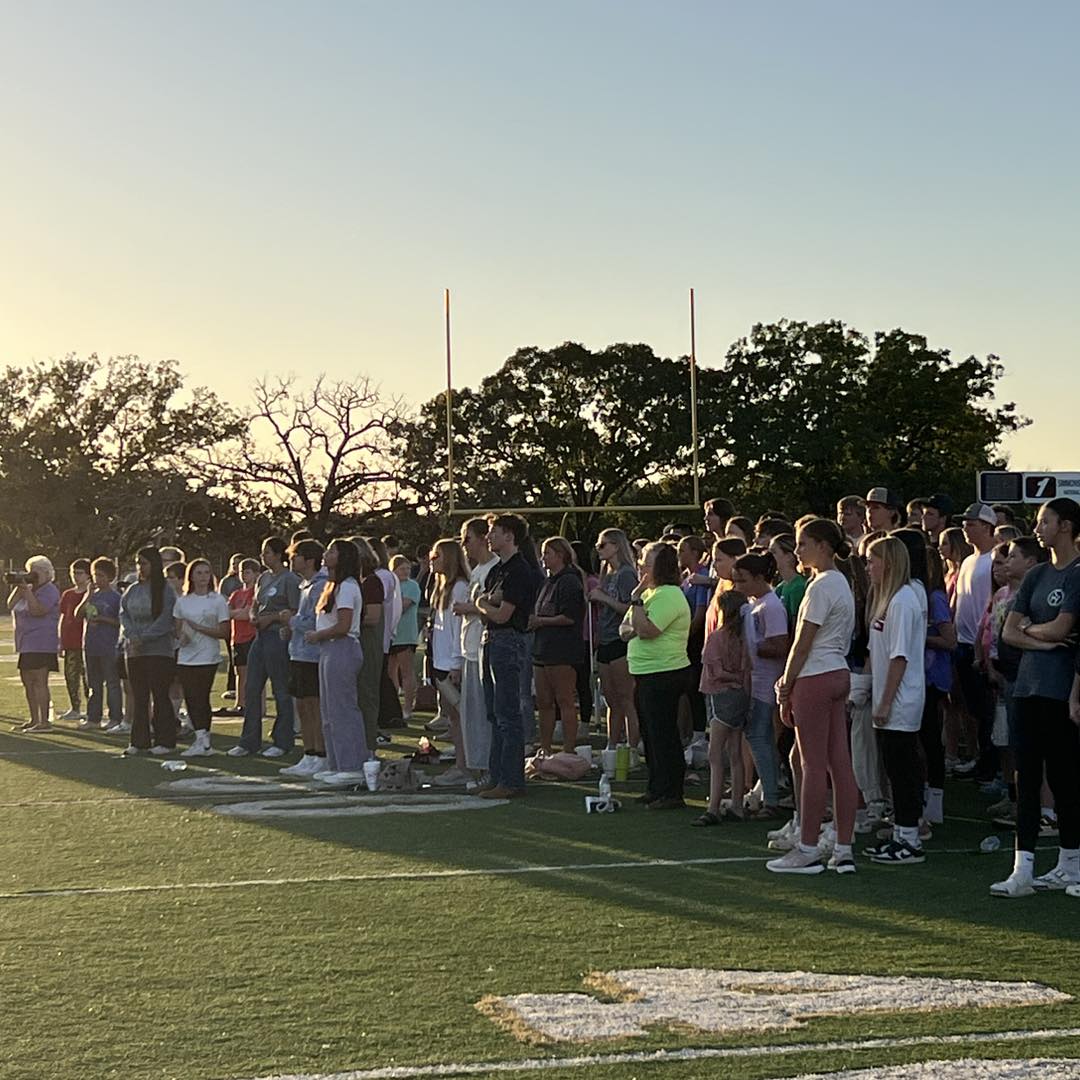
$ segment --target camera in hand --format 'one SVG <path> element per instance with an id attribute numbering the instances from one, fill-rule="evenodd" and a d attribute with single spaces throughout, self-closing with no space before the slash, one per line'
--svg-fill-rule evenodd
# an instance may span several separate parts
<path id="1" fill-rule="evenodd" d="M 4 575 L 5 584 L 12 586 L 34 584 L 35 578 L 33 573 L 26 571 L 7 571 Z"/>

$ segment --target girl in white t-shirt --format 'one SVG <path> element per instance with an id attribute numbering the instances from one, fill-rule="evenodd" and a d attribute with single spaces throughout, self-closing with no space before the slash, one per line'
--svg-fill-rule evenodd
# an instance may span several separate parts
<path id="1" fill-rule="evenodd" d="M 220 642 L 230 640 L 230 615 L 226 599 L 218 592 L 210 563 L 198 557 L 187 564 L 182 595 L 176 601 L 173 611 L 175 636 L 179 645 L 176 671 L 190 720 L 195 730 L 194 740 L 191 746 L 181 753 L 182 757 L 208 756 L 213 753 L 210 736 L 211 714 L 210 695 L 221 657 Z"/>
<path id="2" fill-rule="evenodd" d="M 474 776 L 466 769 L 465 748 L 461 733 L 459 705 L 463 670 L 465 660 L 461 634 L 462 617 L 454 608 L 469 601 L 469 567 L 461 545 L 456 540 L 445 539 L 435 542 L 430 553 L 430 567 L 435 579 L 431 595 L 431 631 L 428 645 L 431 675 L 440 695 L 442 705 L 449 718 L 450 728 L 446 737 L 455 745 L 455 766 L 433 779 L 432 783 L 443 788 L 464 785 Z"/>
<path id="3" fill-rule="evenodd" d="M 798 527 L 796 552 L 802 565 L 815 571 L 799 610 L 793 646 L 776 689 L 783 723 L 794 727 L 802 768 L 802 781 L 799 804 L 800 838 L 798 845 L 782 857 L 766 864 L 769 870 L 780 873 L 818 874 L 827 867 L 817 845 L 831 780 L 837 840 L 829 867 L 842 874 L 855 871 L 851 848 L 859 792 L 852 769 L 847 726 L 846 706 L 851 680 L 846 660 L 855 627 L 854 599 L 846 578 L 836 568 L 836 560 L 850 556 L 850 544 L 836 523 L 819 517 Z"/>
<path id="4" fill-rule="evenodd" d="M 331 542 L 322 558 L 330 577 L 316 606 L 316 628 L 304 634 L 306 642 L 320 644 L 319 670 L 320 712 L 326 749 L 327 771 L 314 774 L 315 780 L 332 784 L 363 781 L 363 764 L 373 756 L 365 735 L 364 719 L 358 703 L 357 682 L 363 658 L 359 639 L 363 608 L 359 579 L 361 554 L 354 543 L 339 539 Z"/>
<path id="5" fill-rule="evenodd" d="M 919 819 L 922 809 L 922 769 L 918 743 L 925 698 L 925 648 L 928 615 L 911 581 L 911 564 L 907 546 L 892 535 L 875 541 L 869 548 L 868 570 L 874 590 L 870 624 L 870 662 L 872 678 L 872 717 L 892 791 L 895 819 L 893 838 L 864 851 L 873 861 L 898 865 L 925 861 L 919 837 Z"/>

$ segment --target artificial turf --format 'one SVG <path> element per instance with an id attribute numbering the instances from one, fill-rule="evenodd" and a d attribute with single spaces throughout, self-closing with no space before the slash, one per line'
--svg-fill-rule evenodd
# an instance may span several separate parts
<path id="1" fill-rule="evenodd" d="M 243 797 L 173 798 L 159 786 L 207 767 L 273 777 L 281 763 L 217 756 L 172 775 L 155 758 L 120 759 L 121 740 L 67 729 L 42 737 L 9 733 L 26 714 L 14 666 L 6 656 L 0 674 L 0 975 L 5 995 L 0 1077 L 240 1080 L 259 1076 L 661 1049 L 859 1040 L 874 1037 L 1080 1027 L 1080 902 L 1057 893 L 1012 902 L 990 899 L 986 886 L 1010 868 L 1009 837 L 998 854 L 980 855 L 977 842 L 990 831 L 974 784 L 951 783 L 946 797 L 947 825 L 936 831 L 925 866 L 896 868 L 866 864 L 853 876 L 779 877 L 765 872 L 764 823 L 690 829 L 691 811 L 653 813 L 626 801 L 620 814 L 585 815 L 582 798 L 591 784 L 535 785 L 526 799 L 482 811 L 258 822 L 220 816 L 211 806 Z M 733 1037 L 659 1028 L 642 1037 L 597 1043 L 523 1044 L 475 1008 L 488 995 L 580 991 L 589 972 L 654 966 L 789 970 L 1041 981 L 1078 999 L 1050 1006 L 824 1017 L 799 1030 Z M 970 1054 L 972 1048 L 956 1045 L 706 1061 L 592 1064 L 592 1077 L 763 1077 Z M 978 1057 L 1080 1054 L 1076 1040 L 1058 1038 L 1028 1045 L 1002 1042 L 978 1047 Z M 257 881 L 237 887 L 41 896 L 39 890 Z M 558 865 L 566 869 L 509 876 L 379 877 L 388 874 Z M 752 862 L 576 869 L 572 865 L 754 856 Z M 421 734 L 419 724 L 399 734 L 391 753 L 407 752 Z M 224 749 L 239 731 L 236 722 L 220 725 L 214 741 Z M 549 1078 L 582 1076 L 581 1067 L 543 1073 Z M 625 797 L 642 789 L 632 781 L 621 788 Z"/>

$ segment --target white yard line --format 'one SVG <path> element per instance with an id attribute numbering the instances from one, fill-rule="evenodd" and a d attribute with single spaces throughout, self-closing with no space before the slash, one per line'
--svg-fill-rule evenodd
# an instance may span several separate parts
<path id="1" fill-rule="evenodd" d="M 950 1046 L 984 1045 L 998 1042 L 1080 1037 L 1080 1028 L 1006 1031 L 1005 1032 L 867 1039 L 863 1040 L 715 1048 L 699 1048 L 526 1059 L 522 1060 L 371 1068 L 332 1073 L 275 1074 L 257 1080 L 411 1080 L 415 1078 L 543 1071 L 616 1065 L 647 1065 L 677 1063 L 689 1061 L 764 1057 L 810 1053 L 846 1053 L 854 1051 Z"/>
<path id="2" fill-rule="evenodd" d="M 458 868 L 315 876 L 224 880 L 133 885 L 69 887 L 0 893 L 0 901 L 80 896 L 100 896 L 145 893 L 347 883 L 378 882 L 392 880 L 433 880 L 475 877 L 490 877 L 577 873 L 612 870 L 641 870 L 658 868 L 705 867 L 717 865 L 766 862 L 773 853 L 763 852 L 759 855 L 678 859 L 652 859 L 586 863 L 484 868 Z M 967 848 L 934 852 L 935 855 L 977 855 L 976 851 Z"/>

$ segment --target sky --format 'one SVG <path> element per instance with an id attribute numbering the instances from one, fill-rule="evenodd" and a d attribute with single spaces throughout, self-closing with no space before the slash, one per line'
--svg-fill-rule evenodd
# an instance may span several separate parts
<path id="1" fill-rule="evenodd" d="M 1035 422 L 1005 443 L 1014 468 L 1080 469 L 1074 429 L 1080 381 L 1075 329 L 1080 258 L 1079 4 L 1071 2 L 755 3 L 614 0 L 346 2 L 3 2 L 0 215 L 0 363 L 19 365 L 73 351 L 177 359 L 188 378 L 240 404 L 264 373 L 372 375 L 387 394 L 425 401 L 445 385 L 442 289 L 452 288 L 456 385 L 474 385 L 520 346 L 645 341 L 665 356 L 688 352 L 687 288 L 696 288 L 699 362 L 710 367 L 757 321 L 838 318 L 866 332 L 903 327 L 960 356 L 998 354 L 1008 370 L 999 394 Z"/>

